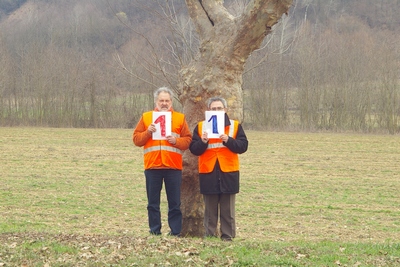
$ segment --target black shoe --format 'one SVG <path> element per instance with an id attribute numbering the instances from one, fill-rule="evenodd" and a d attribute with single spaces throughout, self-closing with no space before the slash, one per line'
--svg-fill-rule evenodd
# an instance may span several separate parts
<path id="1" fill-rule="evenodd" d="M 180 233 L 176 234 L 172 233 L 173 232 L 169 232 L 168 235 L 169 236 L 180 237 L 181 236 Z"/>
<path id="2" fill-rule="evenodd" d="M 223 241 L 229 242 L 233 241 L 233 239 L 229 237 L 225 237 L 220 239 Z"/>
<path id="3" fill-rule="evenodd" d="M 150 235 L 153 235 L 157 236 L 161 235 L 161 232 L 159 232 L 149 231 Z"/>

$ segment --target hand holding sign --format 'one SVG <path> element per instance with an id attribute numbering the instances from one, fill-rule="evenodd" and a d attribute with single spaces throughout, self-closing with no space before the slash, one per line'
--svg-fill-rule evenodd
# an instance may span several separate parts
<path id="1" fill-rule="evenodd" d="M 168 135 L 169 137 L 171 134 L 171 112 L 159 112 L 153 111 L 153 118 L 152 116 L 153 123 L 156 127 L 156 131 L 152 133 L 152 136 L 153 140 L 166 140 Z"/>

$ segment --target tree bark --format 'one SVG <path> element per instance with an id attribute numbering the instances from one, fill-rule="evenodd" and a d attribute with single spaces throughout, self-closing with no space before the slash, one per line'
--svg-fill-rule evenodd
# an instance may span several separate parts
<path id="1" fill-rule="evenodd" d="M 246 60 L 255 49 L 259 48 L 265 36 L 270 33 L 273 25 L 277 23 L 283 14 L 287 12 L 293 0 L 252 0 L 246 7 L 245 11 L 238 18 L 231 15 L 223 5 L 223 0 L 185 0 L 190 16 L 196 27 L 200 40 L 200 47 L 198 57 L 180 70 L 180 87 L 182 91 L 180 98 L 183 104 L 183 109 L 191 129 L 195 127 L 198 122 L 204 120 L 205 102 L 209 97 L 218 96 L 224 97 L 228 103 L 228 114 L 230 118 L 242 121 L 243 112 L 242 76 Z M 184 162 L 182 194 L 183 229 L 182 234 L 186 236 L 203 236 L 203 201 L 199 191 L 197 158 L 187 151 L 184 156 Z"/>

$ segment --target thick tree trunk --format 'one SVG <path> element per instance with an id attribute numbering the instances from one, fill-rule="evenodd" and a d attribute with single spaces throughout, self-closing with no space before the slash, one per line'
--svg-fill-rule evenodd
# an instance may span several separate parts
<path id="1" fill-rule="evenodd" d="M 180 73 L 182 93 L 180 97 L 187 120 L 191 129 L 195 127 L 197 123 L 205 119 L 206 101 L 209 97 L 220 96 L 224 97 L 228 103 L 228 114 L 230 118 L 242 121 L 243 117 L 242 75 L 245 63 L 251 52 L 258 48 L 266 35 L 270 32 L 272 27 L 290 7 L 292 0 L 251 0 L 242 15 L 238 17 L 233 16 L 224 8 L 222 0 L 186 0 L 189 13 L 195 25 L 201 41 L 199 56 L 187 66 L 183 67 Z M 187 151 L 184 156 L 184 162 L 182 194 L 183 229 L 182 234 L 186 236 L 203 236 L 204 232 L 203 225 L 203 199 L 199 192 L 198 169 L 197 158 Z"/>
<path id="2" fill-rule="evenodd" d="M 243 64 L 238 64 L 234 66 L 222 62 L 218 62 L 218 58 L 211 60 L 212 64 L 205 65 L 202 61 L 193 62 L 193 66 L 182 70 L 183 84 L 183 93 L 181 96 L 185 114 L 190 128 L 194 129 L 197 123 L 205 119 L 206 101 L 209 97 L 216 96 L 222 96 L 228 101 L 228 113 L 230 117 L 240 120 L 242 119 L 242 89 L 241 91 L 242 78 L 240 69 L 243 68 Z M 204 236 L 203 217 L 203 199 L 199 192 L 198 169 L 198 159 L 187 150 L 184 156 L 182 194 L 183 229 L 182 234 L 188 236 Z"/>

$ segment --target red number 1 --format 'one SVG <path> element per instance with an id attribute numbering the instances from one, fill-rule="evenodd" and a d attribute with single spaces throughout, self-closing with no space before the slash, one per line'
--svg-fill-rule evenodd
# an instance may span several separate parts
<path id="1" fill-rule="evenodd" d="M 164 137 L 166 136 L 166 130 L 165 115 L 162 115 L 158 117 L 154 122 L 155 124 L 159 123 L 160 124 L 161 132 L 161 136 Z"/>

